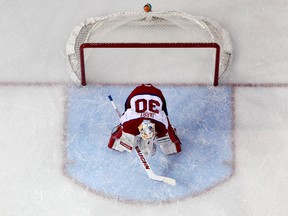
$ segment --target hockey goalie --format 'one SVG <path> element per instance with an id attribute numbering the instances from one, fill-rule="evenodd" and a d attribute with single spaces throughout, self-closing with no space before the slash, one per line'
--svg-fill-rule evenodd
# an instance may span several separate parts
<path id="1" fill-rule="evenodd" d="M 166 101 L 161 91 L 157 88 L 150 84 L 143 84 L 136 87 L 129 95 L 125 103 L 125 112 L 121 115 L 120 124 L 113 129 L 108 145 L 109 148 L 122 152 L 126 151 L 131 152 L 135 146 L 138 146 L 145 155 L 149 157 L 154 155 L 158 146 L 164 154 L 168 155 L 181 152 L 181 142 L 176 133 L 176 129 L 171 126 L 169 119 L 166 105 Z"/>

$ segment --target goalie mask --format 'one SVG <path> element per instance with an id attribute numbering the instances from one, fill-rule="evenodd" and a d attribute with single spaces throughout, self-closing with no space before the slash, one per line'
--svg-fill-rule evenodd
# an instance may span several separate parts
<path id="1" fill-rule="evenodd" d="M 143 121 L 138 127 L 140 134 L 143 140 L 153 139 L 155 136 L 155 124 L 153 123 L 149 120 L 143 120 Z"/>

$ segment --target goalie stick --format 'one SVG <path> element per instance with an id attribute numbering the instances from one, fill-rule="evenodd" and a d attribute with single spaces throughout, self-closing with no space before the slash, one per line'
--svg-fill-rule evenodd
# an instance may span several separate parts
<path id="1" fill-rule="evenodd" d="M 167 184 L 175 186 L 176 185 L 176 181 L 175 179 L 163 176 L 157 175 L 154 173 L 146 158 L 138 146 L 135 146 L 135 148 L 137 155 L 143 166 L 147 174 L 150 179 L 163 182 Z M 108 97 L 112 105 L 117 113 L 119 118 L 121 117 L 121 114 L 114 103 L 113 99 L 111 95 L 108 96 Z"/>

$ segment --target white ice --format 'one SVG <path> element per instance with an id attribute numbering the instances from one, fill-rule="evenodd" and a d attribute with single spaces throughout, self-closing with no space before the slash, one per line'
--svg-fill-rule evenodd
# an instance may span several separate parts
<path id="1" fill-rule="evenodd" d="M 171 0 L 150 1 L 155 10 L 165 11 L 170 10 L 182 11 L 194 15 L 203 15 L 219 21 L 230 33 L 234 43 L 234 60 L 231 68 L 221 82 L 234 84 L 235 118 L 234 136 L 236 163 L 236 172 L 229 181 L 200 196 L 175 203 L 159 205 L 133 205 L 98 196 L 74 183 L 63 174 L 63 156 L 65 137 L 63 130 L 66 120 L 63 115 L 66 101 L 65 97 L 68 86 L 71 82 L 68 74 L 64 53 L 66 42 L 74 26 L 89 17 L 101 16 L 120 11 L 130 11 L 141 10 L 145 2 L 128 0 L 124 1 L 99 0 L 51 1 L 10 1 L 0 0 L 0 7 L 0 122 L 0 215 L 7 216 L 22 215 L 42 215 L 84 216 L 101 215 L 149 215 L 248 216 L 286 216 L 288 212 L 288 144 L 288 111 L 288 72 L 288 23 L 287 19 L 288 2 L 284 0 L 227 1 L 229 0 L 212 1 L 180 0 L 176 2 Z"/>

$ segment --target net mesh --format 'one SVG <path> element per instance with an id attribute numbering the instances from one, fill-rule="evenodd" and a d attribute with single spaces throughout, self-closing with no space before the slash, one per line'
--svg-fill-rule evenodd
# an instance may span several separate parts
<path id="1" fill-rule="evenodd" d="M 219 74 L 221 78 L 231 62 L 232 56 L 232 46 L 231 39 L 227 31 L 217 22 L 207 17 L 191 16 L 191 15 L 178 12 L 120 12 L 104 17 L 100 17 L 90 18 L 82 22 L 74 28 L 67 43 L 66 49 L 69 65 L 74 79 L 78 84 L 81 78 L 80 55 L 79 47 L 84 43 L 217 43 L 220 47 L 220 57 Z"/>

